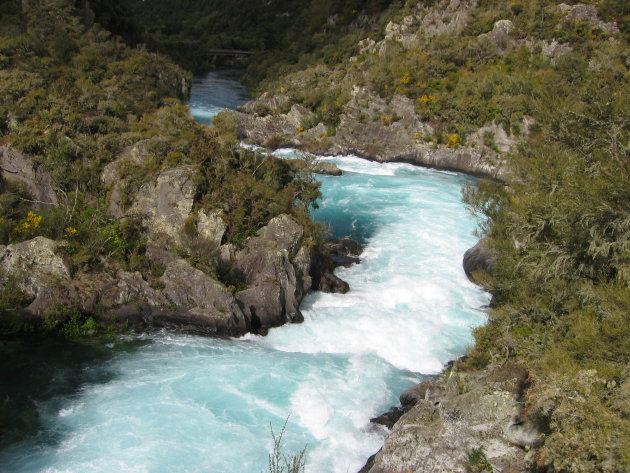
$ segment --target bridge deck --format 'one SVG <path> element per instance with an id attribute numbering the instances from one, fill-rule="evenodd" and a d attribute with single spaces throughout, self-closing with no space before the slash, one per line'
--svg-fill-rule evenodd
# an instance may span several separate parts
<path id="1" fill-rule="evenodd" d="M 252 55 L 255 53 L 252 51 L 241 50 L 223 49 L 210 49 L 205 53 L 210 56 L 247 56 Z"/>

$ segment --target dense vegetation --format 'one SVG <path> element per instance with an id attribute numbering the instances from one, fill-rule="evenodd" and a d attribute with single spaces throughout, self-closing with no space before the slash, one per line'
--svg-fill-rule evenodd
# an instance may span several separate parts
<path id="1" fill-rule="evenodd" d="M 89 15 L 69 1 L 32 3 L 28 12 L 22 12 L 20 2 L 3 3 L 0 45 L 0 143 L 21 152 L 41 170 L 49 174 L 58 202 L 35 201 L 24 186 L 14 180 L 0 179 L 0 245 L 27 240 L 39 235 L 66 242 L 67 259 L 73 271 L 93 271 L 110 264 L 145 273 L 152 271 L 145 253 L 146 231 L 140 219 L 118 219 L 111 215 L 107 204 L 109 189 L 101 181 L 102 170 L 127 147 L 144 140 L 149 143 L 144 164 L 129 166 L 125 171 L 126 186 L 122 204 L 129 205 L 138 189 L 164 169 L 182 164 L 192 164 L 196 169 L 196 208 L 223 209 L 227 216 L 226 242 L 239 244 L 280 213 L 291 213 L 316 237 L 318 229 L 310 223 L 307 208 L 319 195 L 318 185 L 306 177 L 302 179 L 284 162 L 238 148 L 232 126 L 225 120 L 220 128 L 210 129 L 196 125 L 179 99 L 187 98 L 188 74 L 163 58 L 141 47 L 131 48 L 98 25 L 92 23 Z M 0 309 L 21 307 L 31 302 L 9 280 L 0 291 Z"/>
<path id="2" fill-rule="evenodd" d="M 127 0 L 126 5 L 133 11 L 136 24 L 135 32 L 140 34 L 142 41 L 152 49 L 168 55 L 181 65 L 192 70 L 205 69 L 212 63 L 207 51 L 212 48 L 249 50 L 257 53 L 249 77 L 249 84 L 253 86 L 279 63 L 299 63 L 311 56 L 320 58 L 340 40 L 352 42 L 374 26 L 379 14 L 389 7 L 393 0 L 313 0 L 309 1 L 289 0 L 262 2 L 253 2 L 249 0 L 222 1 L 191 0 L 184 2 L 177 2 L 161 0 Z"/>
<path id="3" fill-rule="evenodd" d="M 508 188 L 485 181 L 465 192 L 466 198 L 475 210 L 488 219 L 484 234 L 500 256 L 494 277 L 485 280 L 494 296 L 489 323 L 475 332 L 477 342 L 466 363 L 470 367 L 483 367 L 489 362 L 514 357 L 523 358 L 531 370 L 531 386 L 527 395 L 528 415 L 540 423 L 547 438 L 536 456 L 536 467 L 543 471 L 626 471 L 630 463 L 630 161 L 629 153 L 630 105 L 627 81 L 605 69 L 580 80 L 565 97 L 553 93 L 531 104 L 539 125 L 528 141 L 509 157 L 514 176 Z"/>

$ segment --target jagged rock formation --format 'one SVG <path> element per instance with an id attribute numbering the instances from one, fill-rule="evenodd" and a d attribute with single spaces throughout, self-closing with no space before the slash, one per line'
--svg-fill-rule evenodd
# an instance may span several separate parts
<path id="1" fill-rule="evenodd" d="M 13 245 L 0 247 L 0 279 L 4 283 L 11 280 L 34 301 L 24 310 L 29 315 L 42 316 L 55 305 L 77 308 L 103 322 L 110 323 L 126 322 L 135 327 L 153 326 L 174 328 L 207 335 L 241 335 L 250 331 L 265 333 L 270 328 L 289 322 L 302 322 L 299 303 L 314 284 L 310 273 L 317 271 L 318 284 L 322 276 L 311 260 L 312 250 L 302 239 L 303 229 L 288 216 L 282 215 L 274 219 L 246 244 L 245 248 L 237 252 L 233 261 L 232 273 L 246 284 L 244 290 L 233 292 L 218 280 L 177 255 L 166 238 L 148 244 L 147 255 L 152 262 L 162 268 L 161 275 L 150 279 L 139 272 L 131 272 L 111 266 L 99 271 L 73 273 L 63 259 L 64 244 L 40 237 Z"/>
<path id="2" fill-rule="evenodd" d="M 522 396 L 527 385 L 527 371 L 516 362 L 507 362 L 478 372 L 451 372 L 438 379 L 424 382 L 403 393 L 400 398 L 404 414 L 395 424 L 383 447 L 360 472 L 365 473 L 395 473 L 402 472 L 427 473 L 467 473 L 485 461 L 494 472 L 520 471 L 529 460 L 528 451 L 539 442 L 539 434 L 535 426 L 528 421 L 523 410 Z"/>
<path id="3" fill-rule="evenodd" d="M 364 87 L 355 87 L 342 115 L 334 136 L 329 136 L 326 127 L 321 123 L 305 131 L 300 131 L 300 124 L 312 119 L 313 113 L 298 105 L 293 105 L 288 112 L 261 116 L 246 112 L 257 109 L 259 102 L 255 101 L 242 108 L 243 112 L 234 112 L 241 136 L 261 145 L 294 147 L 315 153 L 336 155 L 353 154 L 380 162 L 404 162 L 441 169 L 460 171 L 473 175 L 504 179 L 500 156 L 481 147 L 457 147 L 437 146 L 423 139 L 432 133 L 431 126 L 421 121 L 415 112 L 411 99 L 397 94 L 388 102 Z M 499 136 L 502 150 L 508 149 L 516 142 L 503 132 Z M 469 137 L 471 143 L 478 144 L 484 131 L 493 130 L 496 126 L 491 124 Z M 260 104 L 274 103 L 274 109 L 284 101 L 279 98 L 271 99 L 267 96 L 262 96 Z M 387 114 L 398 117 L 396 121 L 390 122 L 381 118 Z"/>
<path id="4" fill-rule="evenodd" d="M 483 238 L 474 246 L 466 251 L 463 257 L 463 267 L 466 274 L 469 279 L 474 282 L 477 282 L 474 276 L 477 271 L 482 271 L 492 276 L 497 259 L 497 253 L 491 249 L 488 239 Z"/>
<path id="5" fill-rule="evenodd" d="M 130 165 L 142 166 L 151 155 L 149 149 L 154 140 L 144 140 L 128 148 L 102 172 L 101 180 L 109 189 L 109 210 L 120 219 L 134 219 L 140 222 L 147 234 L 146 257 L 151 268 L 149 272 L 129 271 L 106 261 L 100 269 L 71 268 L 64 257 L 68 244 L 40 237 L 0 248 L 0 282 L 11 282 L 33 300 L 23 313 L 40 318 L 56 305 L 78 309 L 108 324 L 126 322 L 135 327 L 153 326 L 175 328 L 207 335 L 237 336 L 249 332 L 266 333 L 269 328 L 287 323 L 304 321 L 298 305 L 310 289 L 345 292 L 350 288 L 332 273 L 335 266 L 329 254 L 314 247 L 312 242 L 304 238 L 304 229 L 289 215 L 278 215 L 246 241 L 241 249 L 222 243 L 226 229 L 222 210 L 194 209 L 196 190 L 193 166 L 185 165 L 165 169 L 143 179 L 143 183 L 136 186 L 128 171 Z M 16 170 L 15 175 L 38 198 L 53 198 L 54 194 L 27 159 L 7 148 L 1 148 L 3 169 Z M 204 266 L 196 266 L 189 254 L 196 254 L 208 263 Z"/>

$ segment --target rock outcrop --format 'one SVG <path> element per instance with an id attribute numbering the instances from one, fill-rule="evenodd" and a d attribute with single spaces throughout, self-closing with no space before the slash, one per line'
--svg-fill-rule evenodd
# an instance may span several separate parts
<path id="1" fill-rule="evenodd" d="M 1 175 L 4 179 L 22 184 L 35 202 L 36 206 L 40 208 L 44 208 L 51 205 L 56 205 L 58 202 L 57 196 L 52 186 L 52 182 L 49 174 L 42 167 L 37 165 L 29 158 L 18 152 L 9 146 L 0 146 L 0 171 Z"/>
<path id="2" fill-rule="evenodd" d="M 312 241 L 304 238 L 304 230 L 290 215 L 278 215 L 239 248 L 223 242 L 226 229 L 223 210 L 198 208 L 195 201 L 197 190 L 194 179 L 195 167 L 183 165 L 151 173 L 141 172 L 159 148 L 160 138 L 141 141 L 123 151 L 117 159 L 105 167 L 100 179 L 109 189 L 109 208 L 116 218 L 136 220 L 147 241 L 141 272 L 127 270 L 117 263 L 104 260 L 98 268 L 70 267 L 66 260 L 68 244 L 39 237 L 10 246 L 0 246 L 0 283 L 12 282 L 31 302 L 23 311 L 31 320 L 42 319 L 56 305 L 78 309 L 99 321 L 110 324 L 126 323 L 135 328 L 166 327 L 207 335 L 238 336 L 250 332 L 265 334 L 270 328 L 284 324 L 304 321 L 299 309 L 300 302 L 309 290 L 323 288 L 330 291 L 348 291 L 348 285 L 332 274 L 334 267 L 330 255 L 314 248 Z M 22 156 L 4 147 L 0 149 L 3 167 L 13 171 L 27 187 L 32 185 L 34 195 L 42 191 L 35 168 Z"/>
<path id="3" fill-rule="evenodd" d="M 359 257 L 363 250 L 362 246 L 357 242 L 348 238 L 341 238 L 327 241 L 323 244 L 322 248 L 315 249 L 311 268 L 312 288 L 323 292 L 336 293 L 347 293 L 350 289 L 349 284 L 338 277 L 334 274 L 334 269 L 340 266 L 347 267 L 351 265 L 360 263 Z"/>
<path id="4" fill-rule="evenodd" d="M 397 473 L 401 472 L 426 473 L 465 473 L 471 471 L 477 456 L 485 458 L 493 471 L 521 471 L 527 462 L 532 460 L 528 456 L 528 450 L 539 442 L 539 434 L 534 425 L 527 420 L 523 409 L 522 396 L 527 384 L 528 372 L 515 362 L 506 362 L 477 372 L 452 372 L 439 379 L 424 382 L 412 388 L 401 395 L 402 410 L 406 411 L 395 424 L 382 449 L 370 460 L 362 472 L 377 473 Z"/>
<path id="5" fill-rule="evenodd" d="M 137 190 L 126 196 L 129 205 L 122 205 L 121 192 L 129 192 L 125 170 L 130 166 L 142 167 L 150 157 L 155 144 L 153 140 L 144 140 L 126 149 L 117 160 L 107 166 L 101 180 L 110 187 L 110 208 L 115 215 L 125 218 L 134 216 L 141 219 L 147 228 L 151 241 L 147 248 L 147 257 L 165 267 L 165 273 L 153 284 L 161 287 L 160 295 L 166 298 L 172 307 L 171 316 L 167 317 L 163 301 L 156 300 L 157 304 L 142 304 L 144 319 L 154 325 L 186 326 L 193 319 L 195 328 L 203 327 L 203 331 L 221 334 L 237 335 L 248 332 L 265 333 L 271 328 L 290 322 L 300 322 L 304 320 L 298 306 L 305 295 L 319 280 L 319 264 L 316 260 L 320 255 L 304 241 L 302 227 L 286 214 L 275 217 L 239 250 L 229 244 L 222 244 L 226 228 L 222 210 L 193 209 L 196 190 L 193 180 L 194 168 L 190 166 L 179 166 L 162 171 L 146 180 Z M 228 269 L 229 290 L 213 276 L 205 273 L 174 253 L 176 247 L 184 253 L 201 249 L 206 259 L 215 259 L 217 264 Z M 301 108 L 293 107 L 292 127 L 299 120 Z M 338 282 L 329 289 L 334 290 L 346 283 Z"/>
<path id="6" fill-rule="evenodd" d="M 48 285 L 61 284 L 71 278 L 70 271 L 62 257 L 57 254 L 58 249 L 64 244 L 42 237 L 37 237 L 30 240 L 6 246 L 0 246 L 0 278 L 13 277 L 17 283 L 18 288 L 33 298 L 37 297 Z"/>
<path id="7" fill-rule="evenodd" d="M 569 5 L 562 2 L 557 8 L 560 13 L 564 15 L 563 23 L 583 22 L 587 24 L 592 28 L 597 29 L 610 35 L 615 35 L 619 33 L 619 27 L 613 22 L 606 22 L 601 19 L 598 14 L 596 5 L 584 4 Z"/>
<path id="8" fill-rule="evenodd" d="M 300 301 L 312 286 L 310 248 L 302 243 L 303 229 L 288 216 L 282 215 L 275 218 L 254 237 L 250 239 L 244 249 L 236 253 L 233 270 L 247 286 L 244 290 L 235 293 L 214 277 L 195 267 L 191 263 L 175 254 L 166 239 L 147 244 L 147 256 L 151 262 L 163 268 L 161 274 L 153 277 L 109 266 L 100 271 L 72 274 L 59 253 L 63 250 L 63 244 L 41 237 L 0 248 L 0 279 L 3 283 L 11 279 L 17 282 L 18 288 L 33 298 L 33 302 L 24 310 L 29 314 L 41 317 L 55 305 L 77 308 L 104 323 L 127 323 L 131 326 L 141 328 L 148 326 L 172 328 L 205 335 L 236 336 L 249 332 L 264 333 L 270 328 L 289 322 L 303 321 L 299 308 Z"/>
<path id="9" fill-rule="evenodd" d="M 233 112 L 241 136 L 259 145 L 274 147 L 289 146 L 317 154 L 334 155 L 354 154 L 377 162 L 404 162 L 427 167 L 465 172 L 469 174 L 501 180 L 505 177 L 500 154 L 482 145 L 483 141 L 471 133 L 471 146 L 466 147 L 439 145 L 425 139 L 434 132 L 430 125 L 421 121 L 415 111 L 413 102 L 407 97 L 396 95 L 389 100 L 385 100 L 364 87 L 354 87 L 351 99 L 345 106 L 334 135 L 329 134 L 322 123 L 304 131 L 299 123 L 308 123 L 313 114 L 303 107 L 294 105 L 289 112 L 262 116 L 241 112 Z M 512 144 L 500 133 L 496 133 L 504 150 Z M 256 101 L 241 109 L 251 110 L 256 108 Z"/>
<path id="10" fill-rule="evenodd" d="M 359 257 L 363 251 L 363 247 L 356 241 L 349 238 L 337 238 L 325 242 L 323 246 L 324 252 L 328 254 L 335 266 L 340 266 L 347 267 L 351 265 L 360 263 Z"/>
<path id="11" fill-rule="evenodd" d="M 299 309 L 300 302 L 311 286 L 311 280 L 308 273 L 304 271 L 311 263 L 304 260 L 309 257 L 307 252 L 298 253 L 302 247 L 303 230 L 293 219 L 286 215 L 282 215 L 273 219 L 254 237 L 249 240 L 246 248 L 236 253 L 233 271 L 234 277 L 242 279 L 248 287 L 236 295 L 245 313 L 250 318 L 254 332 L 265 334 L 269 328 L 292 322 L 303 322 L 303 317 Z"/>
<path id="12" fill-rule="evenodd" d="M 181 235 L 183 226 L 193 207 L 196 188 L 192 180 L 194 169 L 190 166 L 179 166 L 160 172 L 155 179 L 143 185 L 137 193 L 127 215 L 135 215 L 141 217 L 149 230 L 150 236 L 168 235 L 176 244 L 181 244 Z"/>
<path id="13" fill-rule="evenodd" d="M 76 308 L 107 324 L 126 323 L 133 327 L 167 327 L 205 335 L 238 336 L 250 332 L 264 334 L 273 326 L 304 321 L 298 306 L 306 293 L 319 285 L 322 271 L 331 283 L 327 290 L 348 291 L 347 285 L 333 275 L 321 270 L 314 258 L 321 257 L 323 261 L 329 261 L 329 255 L 319 255 L 303 237 L 303 228 L 287 215 L 279 215 L 247 241 L 243 249 L 236 251 L 232 245 L 220 245 L 225 229 L 220 212 L 197 212 L 198 236 L 218 250 L 215 257 L 231 267 L 231 281 L 241 281 L 241 287 L 228 287 L 214 276 L 197 267 L 174 251 L 172 235 L 181 235 L 181 228 L 176 232 L 157 231 L 147 245 L 146 256 L 154 268 L 161 268 L 153 274 L 127 271 L 113 265 L 106 265 L 97 271 L 73 273 L 64 260 L 65 244 L 42 237 L 7 246 L 0 246 L 0 282 L 14 281 L 17 288 L 33 299 L 24 311 L 28 316 L 41 317 L 56 305 Z M 146 199 L 150 223 L 156 216 L 151 210 L 159 207 L 156 199 Z M 184 224 L 178 213 L 167 227 L 175 229 Z"/>
<path id="14" fill-rule="evenodd" d="M 463 268 L 468 278 L 473 282 L 480 283 L 474 278 L 477 271 L 482 271 L 492 276 L 497 259 L 497 253 L 492 249 L 488 240 L 484 238 L 479 241 L 476 245 L 465 252 L 463 259 Z"/>

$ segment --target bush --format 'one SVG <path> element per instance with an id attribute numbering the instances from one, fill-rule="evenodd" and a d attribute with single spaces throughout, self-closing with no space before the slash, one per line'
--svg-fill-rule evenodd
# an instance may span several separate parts
<path id="1" fill-rule="evenodd" d="M 285 454 L 283 450 L 283 438 L 288 420 L 288 417 L 281 429 L 280 433 L 276 435 L 271 424 L 270 429 L 273 441 L 273 449 L 269 456 L 268 473 L 303 473 L 305 468 L 305 461 L 306 447 L 296 454 Z"/>

